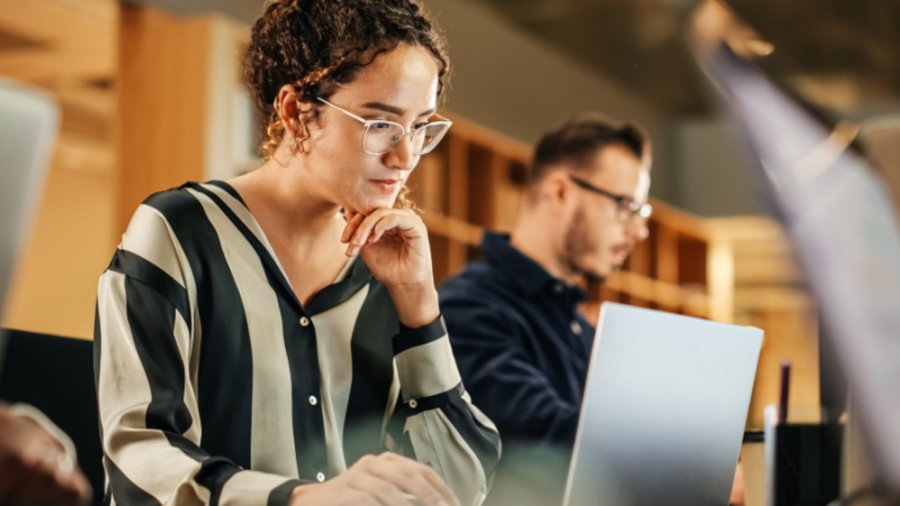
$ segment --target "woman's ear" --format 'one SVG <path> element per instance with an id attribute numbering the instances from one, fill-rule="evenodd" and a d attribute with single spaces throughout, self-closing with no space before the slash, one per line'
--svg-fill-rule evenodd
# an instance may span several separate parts
<path id="1" fill-rule="evenodd" d="M 290 84 L 286 84 L 280 88 L 277 101 L 278 107 L 278 116 L 286 131 L 290 131 L 292 135 L 299 137 L 303 137 L 302 133 L 305 129 L 304 124 L 307 120 L 306 116 L 313 110 L 312 105 L 302 100 L 301 96 L 297 94 L 294 86 Z"/>

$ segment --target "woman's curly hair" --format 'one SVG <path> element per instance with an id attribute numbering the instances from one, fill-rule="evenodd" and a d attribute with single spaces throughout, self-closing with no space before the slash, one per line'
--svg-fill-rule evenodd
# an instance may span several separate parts
<path id="1" fill-rule="evenodd" d="M 282 140 L 286 130 L 279 119 L 277 99 L 280 88 L 286 84 L 293 84 L 300 99 L 313 105 L 312 112 L 303 119 L 303 130 L 298 139 L 302 145 L 309 135 L 306 123 L 317 118 L 320 109 L 315 97 L 329 98 L 339 84 L 350 83 L 360 70 L 372 62 L 378 54 L 391 50 L 401 43 L 422 47 L 430 51 L 438 64 L 439 96 L 443 91 L 450 68 L 443 38 L 419 5 L 412 0 L 273 0 L 266 8 L 264 14 L 255 22 L 243 61 L 243 75 L 259 113 L 262 138 L 260 152 L 264 159 L 270 158 Z"/>

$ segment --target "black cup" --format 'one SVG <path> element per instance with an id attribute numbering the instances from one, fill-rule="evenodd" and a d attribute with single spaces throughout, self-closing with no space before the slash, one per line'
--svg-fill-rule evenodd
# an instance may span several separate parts
<path id="1" fill-rule="evenodd" d="M 835 423 L 823 424 L 783 424 L 775 427 L 774 506 L 822 506 L 836 499 L 840 494 L 841 452 L 843 437 L 843 426 Z"/>

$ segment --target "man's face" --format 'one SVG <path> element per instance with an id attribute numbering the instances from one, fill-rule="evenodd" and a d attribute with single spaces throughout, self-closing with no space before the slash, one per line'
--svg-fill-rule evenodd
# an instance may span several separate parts
<path id="1" fill-rule="evenodd" d="M 594 279 L 604 279 L 622 265 L 638 243 L 647 237 L 648 230 L 645 222 L 642 218 L 618 211 L 616 201 L 612 198 L 580 188 L 573 183 L 572 188 L 577 200 L 577 206 L 565 234 L 563 259 L 572 271 Z M 647 201 L 650 182 L 649 170 L 633 152 L 621 145 L 610 145 L 597 152 L 588 171 L 576 174 L 595 187 L 617 195 L 627 196 L 635 202 L 642 203 Z"/>

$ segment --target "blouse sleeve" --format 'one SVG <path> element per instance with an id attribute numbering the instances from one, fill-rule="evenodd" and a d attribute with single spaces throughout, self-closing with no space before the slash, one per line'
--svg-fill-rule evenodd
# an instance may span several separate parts
<path id="1" fill-rule="evenodd" d="M 388 434 L 395 449 L 434 468 L 454 491 L 463 506 L 480 505 L 487 493 L 488 487 L 501 454 L 499 435 L 493 423 L 473 405 L 461 382 L 443 319 L 439 319 L 430 324 L 416 329 L 403 328 L 393 340 L 394 355 L 400 384 L 400 399 Z"/>

